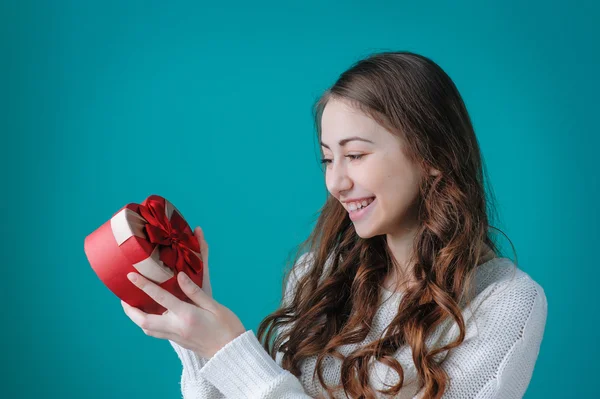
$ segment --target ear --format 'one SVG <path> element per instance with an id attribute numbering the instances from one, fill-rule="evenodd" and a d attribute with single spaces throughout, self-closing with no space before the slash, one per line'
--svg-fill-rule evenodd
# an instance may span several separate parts
<path id="1" fill-rule="evenodd" d="M 437 176 L 441 174 L 442 173 L 438 170 L 437 169 L 431 168 L 429 172 L 429 174 L 433 176 Z"/>

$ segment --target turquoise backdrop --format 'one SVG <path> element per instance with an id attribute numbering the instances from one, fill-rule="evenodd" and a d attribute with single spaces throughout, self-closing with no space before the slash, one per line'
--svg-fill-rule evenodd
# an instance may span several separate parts
<path id="1" fill-rule="evenodd" d="M 192 225 L 204 227 L 210 248 L 211 279 L 216 299 L 234 311 L 248 328 L 256 329 L 260 320 L 277 306 L 281 293 L 281 280 L 287 254 L 308 235 L 325 195 L 310 109 L 316 97 L 355 61 L 376 51 L 409 50 L 431 57 L 449 73 L 463 95 L 475 125 L 497 200 L 503 229 L 517 249 L 519 266 L 543 286 L 549 303 L 545 338 L 526 398 L 577 398 L 597 395 L 597 296 L 598 186 L 599 28 L 599 8 L 594 2 L 500 1 L 495 2 L 319 1 L 286 2 L 114 1 L 20 1 L 3 1 L 0 6 L 0 126 L 2 134 L 3 211 L 2 238 L 4 284 L 2 390 L 6 398 L 178 398 L 181 363 L 167 341 L 147 336 L 125 315 L 117 298 L 96 278 L 83 253 L 83 239 L 127 202 L 140 202 L 153 192 L 171 199 Z"/>

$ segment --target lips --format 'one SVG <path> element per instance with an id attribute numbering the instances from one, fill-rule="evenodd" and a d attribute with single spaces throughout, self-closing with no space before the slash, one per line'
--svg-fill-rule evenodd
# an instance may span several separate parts
<path id="1" fill-rule="evenodd" d="M 350 218 L 353 222 L 363 218 L 369 214 L 375 205 L 378 199 L 374 199 L 368 206 L 360 209 L 361 210 L 355 211 L 348 211 L 349 215 Z"/>

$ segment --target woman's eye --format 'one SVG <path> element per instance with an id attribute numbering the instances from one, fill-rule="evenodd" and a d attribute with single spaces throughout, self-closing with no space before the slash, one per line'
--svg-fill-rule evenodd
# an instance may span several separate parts
<path id="1" fill-rule="evenodd" d="M 352 160 L 356 160 L 360 159 L 365 155 L 363 154 L 352 154 L 345 156 Z M 332 160 L 330 159 L 322 158 L 321 160 L 321 164 L 327 164 L 331 163 Z"/>
<path id="2" fill-rule="evenodd" d="M 356 160 L 361 158 L 365 155 L 363 154 L 355 154 L 354 155 L 350 155 L 346 156 L 349 157 L 351 159 Z"/>

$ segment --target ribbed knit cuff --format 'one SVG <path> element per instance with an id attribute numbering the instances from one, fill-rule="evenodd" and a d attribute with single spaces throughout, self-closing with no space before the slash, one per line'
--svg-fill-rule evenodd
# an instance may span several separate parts
<path id="1" fill-rule="evenodd" d="M 183 365 L 183 369 L 184 377 L 187 377 L 187 381 L 197 381 L 200 377 L 200 371 L 205 365 L 209 359 L 201 357 L 192 351 L 182 347 L 178 344 L 170 340 L 169 341 L 176 352 Z"/>
<path id="2" fill-rule="evenodd" d="M 252 330 L 247 331 L 228 343 L 212 357 L 208 361 L 200 371 L 200 375 L 211 383 L 228 398 L 252 398 L 257 397 L 264 391 L 269 389 L 273 382 L 285 372 L 269 355 L 262 346 Z"/>

